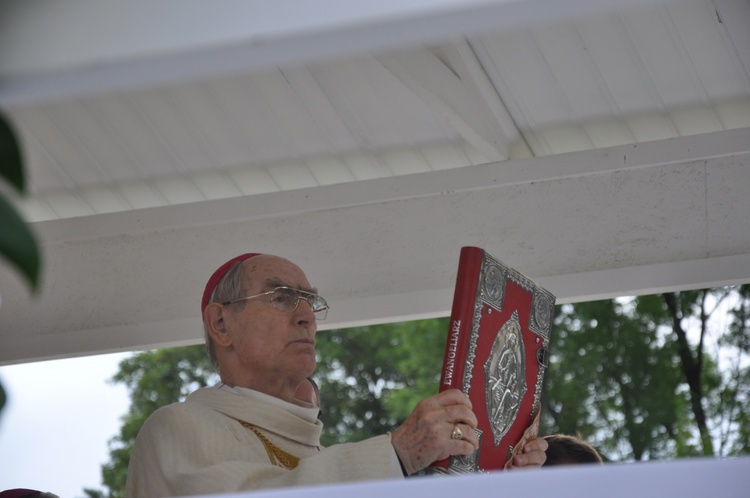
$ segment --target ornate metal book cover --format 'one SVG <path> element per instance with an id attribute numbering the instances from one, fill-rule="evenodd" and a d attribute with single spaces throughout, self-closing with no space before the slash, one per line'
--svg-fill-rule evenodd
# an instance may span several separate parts
<path id="1" fill-rule="evenodd" d="M 454 456 L 433 464 L 432 471 L 451 473 L 466 473 L 504 468 L 511 460 L 515 450 L 519 451 L 527 441 L 536 437 L 543 379 L 547 364 L 549 344 L 554 315 L 555 296 L 517 271 L 505 265 L 479 247 L 462 247 L 461 252 L 439 391 L 456 388 L 469 395 L 478 419 L 479 448 L 472 456 Z"/>

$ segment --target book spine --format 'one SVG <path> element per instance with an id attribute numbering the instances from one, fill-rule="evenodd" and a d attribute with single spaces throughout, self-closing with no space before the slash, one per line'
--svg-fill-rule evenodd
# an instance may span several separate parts
<path id="1" fill-rule="evenodd" d="M 461 249 L 457 274 L 452 310 L 446 344 L 439 391 L 451 389 L 462 389 L 468 351 L 468 346 L 473 324 L 474 311 L 484 256 L 484 249 L 468 246 Z"/>

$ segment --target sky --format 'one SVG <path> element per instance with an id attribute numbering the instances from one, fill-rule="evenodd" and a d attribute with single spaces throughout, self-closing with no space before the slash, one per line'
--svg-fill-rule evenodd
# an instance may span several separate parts
<path id="1" fill-rule="evenodd" d="M 0 379 L 8 397 L 7 404 L 0 414 L 0 490 L 20 487 L 52 492 L 63 498 L 84 497 L 83 488 L 102 489 L 100 466 L 109 460 L 108 441 L 119 432 L 120 420 L 127 412 L 129 400 L 125 386 L 107 382 L 117 371 L 119 362 L 132 353 L 118 353 L 69 359 L 30 363 L 0 367 Z"/>

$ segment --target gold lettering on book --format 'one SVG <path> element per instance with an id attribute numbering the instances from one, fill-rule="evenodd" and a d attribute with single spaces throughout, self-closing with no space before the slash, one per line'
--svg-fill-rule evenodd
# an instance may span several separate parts
<path id="1" fill-rule="evenodd" d="M 446 385 L 452 385 L 453 381 L 455 362 L 457 351 L 458 336 L 459 336 L 461 325 L 461 320 L 456 320 L 452 325 L 449 339 L 447 357 L 445 364 L 445 372 L 443 384 Z"/>

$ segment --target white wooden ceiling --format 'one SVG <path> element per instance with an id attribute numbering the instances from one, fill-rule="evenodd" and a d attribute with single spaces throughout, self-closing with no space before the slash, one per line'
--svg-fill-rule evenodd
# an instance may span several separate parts
<path id="1" fill-rule="evenodd" d="M 247 250 L 275 253 L 299 263 L 334 307 L 321 329 L 448 314 L 459 248 L 477 244 L 548 287 L 563 302 L 750 281 L 750 3 L 746 0 L 558 0 L 346 2 L 333 1 L 217 2 L 162 1 L 37 3 L 19 0 L 0 2 L 0 105 L 20 130 L 31 182 L 31 195 L 16 202 L 37 233 L 44 249 L 43 285 L 35 297 L 8 265 L 0 265 L 0 364 L 199 342 L 202 335 L 198 304 L 205 280 L 222 261 Z"/>

